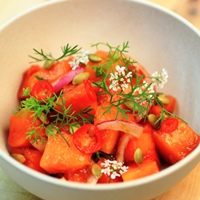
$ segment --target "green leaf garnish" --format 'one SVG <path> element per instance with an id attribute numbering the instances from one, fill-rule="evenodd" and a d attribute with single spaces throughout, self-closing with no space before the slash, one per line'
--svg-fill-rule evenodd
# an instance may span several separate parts
<path id="1" fill-rule="evenodd" d="M 34 118 L 33 123 L 38 119 L 40 119 L 41 123 L 40 125 L 36 127 L 32 125 L 27 133 L 27 138 L 32 141 L 32 143 L 36 142 L 37 144 L 38 139 L 42 141 L 45 139 L 39 134 L 41 128 L 44 128 L 45 132 L 48 137 L 53 136 L 57 134 L 60 134 L 62 138 L 63 137 L 61 131 L 59 130 L 65 126 L 71 127 L 69 126 L 77 126 L 77 124 L 80 124 L 93 123 L 94 119 L 94 116 L 89 112 L 93 109 L 90 107 L 88 107 L 84 109 L 79 111 L 78 113 L 72 112 L 72 105 L 66 108 L 65 106 L 65 102 L 66 102 L 62 97 L 62 93 L 58 96 L 55 94 L 50 98 L 41 102 L 39 100 L 32 96 L 21 101 L 21 106 L 20 104 L 19 110 L 23 109 L 33 113 L 32 117 Z M 57 98 L 61 99 L 61 103 L 56 103 Z M 48 121 L 44 120 L 41 120 L 47 118 L 47 115 L 49 120 Z"/>
<path id="2" fill-rule="evenodd" d="M 62 52 L 62 55 L 56 58 L 53 57 L 51 53 L 48 54 L 43 51 L 43 50 L 42 48 L 39 52 L 39 50 L 33 49 L 35 53 L 38 57 L 32 56 L 30 55 L 28 56 L 35 60 L 33 61 L 35 62 L 44 62 L 44 66 L 45 68 L 49 68 L 56 62 L 64 58 L 75 54 L 82 49 L 77 47 L 79 46 L 77 45 L 76 45 L 72 47 L 68 44 L 67 45 L 61 48 Z"/>

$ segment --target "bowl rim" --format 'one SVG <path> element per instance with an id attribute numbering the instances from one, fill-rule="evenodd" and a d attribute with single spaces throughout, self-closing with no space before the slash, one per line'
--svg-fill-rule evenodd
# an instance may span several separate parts
<path id="1" fill-rule="evenodd" d="M 115 190 L 148 184 L 148 183 L 164 178 L 170 174 L 175 172 L 182 168 L 183 166 L 187 166 L 187 164 L 194 159 L 200 156 L 200 145 L 185 158 L 177 163 L 163 170 L 158 173 L 142 178 L 135 180 L 127 182 L 120 183 L 114 184 L 100 184 L 96 185 L 90 184 L 86 184 L 71 182 L 65 182 L 60 180 L 38 172 L 27 167 L 18 162 L 11 157 L 4 151 L 0 147 L 0 159 L 13 166 L 13 167 L 29 176 L 31 176 L 41 181 L 55 185 L 63 187 L 74 188 L 82 190 Z M 154 3 L 144 0 L 143 1 L 139 0 L 126 0 L 127 2 L 131 2 L 139 4 L 153 8 L 153 9 L 158 10 L 172 17 L 186 26 L 190 29 L 200 37 L 200 31 L 190 22 L 174 12 L 168 9 Z M 6 27 L 15 22 L 15 21 L 28 14 L 44 7 L 56 4 L 66 2 L 75 1 L 77 0 L 51 0 L 53 1 L 42 2 L 18 14 L 2 24 L 0 27 L 0 32 L 6 28 Z M 113 1 L 125 1 L 123 0 L 110 0 Z"/>
<path id="2" fill-rule="evenodd" d="M 1 149 L 0 150 L 0 159 L 4 161 L 12 166 L 18 170 L 24 173 L 29 176 L 31 176 L 36 179 L 56 186 L 60 186 L 66 188 L 75 188 L 81 190 L 111 190 L 115 190 L 137 186 L 143 185 L 156 181 L 160 179 L 163 179 L 172 173 L 176 173 L 180 169 L 187 166 L 192 160 L 198 157 L 200 158 L 200 143 L 197 148 L 193 151 L 186 157 L 182 160 L 166 168 L 155 174 L 149 175 L 149 176 L 134 180 L 126 182 L 122 182 L 113 184 L 97 184 L 79 183 L 67 181 L 61 181 L 61 180 L 41 173 L 27 167 L 17 161 L 10 156 Z M 198 161 L 197 163 L 194 165 L 197 165 Z"/>
<path id="3" fill-rule="evenodd" d="M 188 27 L 198 34 L 200 37 L 200 32 L 198 28 L 196 27 L 190 22 L 186 19 L 185 18 L 169 9 L 150 1 L 146 0 L 106 0 L 109 1 L 123 1 L 131 2 L 139 4 L 150 7 L 156 10 L 158 10 L 172 17 Z M 17 20 L 31 12 L 33 12 L 44 7 L 50 6 L 50 5 L 68 2 L 77 1 L 84 1 L 82 0 L 50 0 L 42 2 L 41 2 L 31 7 L 24 10 L 12 17 L 8 20 L 2 24 L 0 26 L 0 31 L 4 29 L 7 25 L 8 26 L 13 23 Z M 97 1 L 99 1 L 99 0 L 95 0 Z"/>

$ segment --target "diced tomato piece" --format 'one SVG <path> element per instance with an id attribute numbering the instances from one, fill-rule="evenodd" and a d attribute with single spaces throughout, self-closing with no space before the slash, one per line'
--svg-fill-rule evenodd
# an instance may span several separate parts
<path id="1" fill-rule="evenodd" d="M 39 151 L 35 149 L 27 147 L 22 147 L 24 148 L 10 148 L 11 155 L 12 154 L 20 154 L 24 156 L 26 160 L 25 161 L 23 164 L 30 168 L 42 173 L 47 174 L 47 173 L 44 169 L 40 167 L 40 162 L 42 155 L 43 154 Z"/>
<path id="2" fill-rule="evenodd" d="M 78 170 L 65 173 L 64 176 L 66 180 L 75 182 L 86 183 L 88 182 L 89 177 L 93 176 L 92 175 L 90 167 L 88 167 Z"/>
<path id="3" fill-rule="evenodd" d="M 175 111 L 176 104 L 177 102 L 176 98 L 170 95 L 166 95 L 166 96 L 169 100 L 169 103 L 164 105 L 164 108 L 168 111 L 172 113 Z"/>
<path id="4" fill-rule="evenodd" d="M 18 94 L 19 98 L 20 99 L 24 98 L 23 95 L 23 88 L 27 88 L 28 87 L 31 91 L 35 83 L 36 83 L 41 80 L 46 80 L 52 83 L 57 80 L 65 74 L 69 72 L 71 69 L 71 68 L 68 62 L 72 60 L 72 57 L 69 57 L 68 59 L 57 62 L 49 69 L 43 68 L 45 67 L 37 67 L 35 70 L 35 68 L 27 70 L 25 73 L 23 80 L 21 84 L 20 89 Z"/>
<path id="5" fill-rule="evenodd" d="M 151 105 L 150 113 L 154 114 L 155 116 L 159 118 L 161 113 L 162 113 L 162 108 L 158 105 L 153 105 L 152 107 Z"/>
<path id="6" fill-rule="evenodd" d="M 58 99 L 56 103 L 56 109 L 61 110 L 60 105 L 61 103 L 61 106 L 64 100 L 65 102 L 65 107 L 67 108 L 71 107 L 72 108 L 71 112 L 73 112 L 77 113 L 81 110 L 83 110 L 88 107 L 92 108 L 93 110 L 89 113 L 91 114 L 95 114 L 97 105 L 97 102 L 96 93 L 94 92 L 90 82 L 87 82 L 85 85 L 85 82 L 78 85 L 73 89 L 70 90 L 65 93 L 63 93 L 62 99 Z M 89 87 L 90 91 L 87 91 Z M 88 86 L 89 85 L 91 86 Z"/>
<path id="7" fill-rule="evenodd" d="M 105 63 L 108 56 L 108 53 L 104 51 L 100 51 L 100 50 L 95 53 L 95 54 L 100 57 L 101 57 L 102 61 L 97 63 L 98 62 L 94 62 L 90 61 L 87 63 L 85 71 L 89 72 L 90 73 L 90 77 L 89 80 L 96 82 L 100 81 L 102 78 L 102 76 L 96 76 L 96 74 L 94 66 L 96 67 L 101 66 L 102 66 L 103 63 Z"/>
<path id="8" fill-rule="evenodd" d="M 26 159 L 26 162 L 24 164 L 29 167 L 35 170 L 43 173 L 47 173 L 44 169 L 40 167 L 40 159 L 41 161 L 42 154 L 41 152 L 35 149 L 27 148 L 26 150 L 25 148 L 24 155 Z"/>
<path id="9" fill-rule="evenodd" d="M 128 171 L 122 174 L 122 178 L 124 182 L 133 180 L 145 177 L 156 173 L 160 171 L 160 170 L 156 162 L 157 161 L 148 160 L 144 160 L 142 164 L 138 165 L 137 164 L 131 165 L 128 167 Z"/>
<path id="10" fill-rule="evenodd" d="M 142 150 L 144 157 L 144 159 L 150 159 L 157 162 L 158 165 L 160 165 L 159 158 L 156 149 L 154 141 L 152 135 L 152 129 L 150 125 L 148 124 L 146 124 L 143 132 L 139 138 L 132 137 L 129 141 L 125 150 L 124 155 L 124 159 L 125 163 L 135 163 L 134 158 L 134 154 L 137 148 L 139 148 Z"/>
<path id="11" fill-rule="evenodd" d="M 87 95 L 92 101 L 96 102 L 97 100 L 96 92 L 94 90 L 91 84 L 92 83 L 87 80 L 85 80 L 83 81 L 85 89 L 87 93 Z"/>
<path id="12" fill-rule="evenodd" d="M 12 147 L 24 147 L 31 146 L 30 140 L 26 138 L 28 137 L 27 133 L 30 132 L 30 128 L 33 127 L 37 128 L 41 123 L 41 122 L 39 119 L 37 120 L 36 121 L 32 115 L 35 113 L 31 112 L 26 111 L 28 110 L 22 109 L 17 113 L 12 115 L 10 119 L 10 129 L 8 139 L 8 145 Z M 39 127 L 37 131 L 40 135 L 44 136 L 45 134 L 45 133 L 44 129 L 40 128 Z"/>
<path id="13" fill-rule="evenodd" d="M 108 154 L 112 154 L 113 153 L 118 140 L 119 136 L 120 133 L 118 131 L 108 130 L 101 130 L 103 141 L 102 146 L 100 150 L 101 151 Z"/>
<path id="14" fill-rule="evenodd" d="M 87 154 L 92 154 L 98 151 L 102 146 L 103 141 L 102 138 L 102 134 L 100 130 L 94 125 L 90 124 L 85 124 L 76 131 L 75 132 L 73 136 L 73 142 L 77 149 L 81 151 L 82 153 Z"/>
<path id="15" fill-rule="evenodd" d="M 69 63 L 74 58 L 70 57 L 65 60 L 57 61 L 59 62 L 54 63 L 52 67 L 48 69 L 42 68 L 42 71 L 38 74 L 36 75 L 39 77 L 44 78 L 42 79 L 47 80 L 52 83 L 53 82 L 57 80 L 61 77 L 66 74 L 71 70 L 71 67 Z"/>
<path id="16" fill-rule="evenodd" d="M 95 124 L 97 124 L 101 122 L 112 120 L 115 120 L 117 115 L 117 108 L 113 107 L 109 110 L 111 111 L 106 112 L 108 106 L 110 106 L 110 103 L 106 102 L 103 103 L 97 107 L 97 108 L 95 116 Z M 118 119 L 120 120 L 121 119 L 120 116 L 121 118 L 120 114 Z"/>
<path id="17" fill-rule="evenodd" d="M 96 111 L 94 124 L 98 124 L 102 122 L 114 120 L 123 120 L 127 121 L 136 122 L 136 120 L 134 116 L 131 111 L 126 113 L 126 117 L 122 116 L 122 114 L 118 112 L 118 111 L 117 107 L 112 106 L 107 98 L 107 101 L 105 96 L 105 101 L 103 101 L 99 106 L 98 104 Z M 127 109 L 128 108 L 124 108 L 123 104 L 122 106 L 121 104 L 121 108 Z M 108 107 L 112 107 L 109 109 L 108 111 Z M 116 95 L 116 99 L 118 98 Z"/>
<path id="18" fill-rule="evenodd" d="M 163 108 L 169 112 L 173 113 L 175 110 L 176 102 L 177 102 L 175 97 L 174 97 L 170 95 L 166 95 L 166 99 L 167 98 L 169 99 L 169 103 L 167 104 L 163 104 Z M 162 112 L 162 108 L 158 105 L 153 105 L 152 107 L 151 105 L 150 113 L 151 113 L 157 116 L 158 117 L 160 117 L 160 115 Z"/>
<path id="19" fill-rule="evenodd" d="M 60 173 L 65 173 L 69 172 L 73 170 L 77 170 L 82 169 L 87 166 L 90 165 L 91 161 L 91 155 L 81 153 L 75 146 L 73 143 L 73 137 L 70 133 L 61 132 L 62 136 L 59 134 L 54 137 L 52 136 L 48 139 L 43 155 L 41 159 L 40 166 L 48 172 L 53 174 Z M 66 141 L 62 138 L 65 137 Z"/>
<path id="20" fill-rule="evenodd" d="M 199 145 L 199 141 L 200 141 L 199 137 L 186 123 L 179 119 L 178 120 L 178 126 L 174 131 L 170 132 L 165 132 L 161 130 L 163 129 L 155 130 L 154 129 L 153 136 L 154 140 L 157 148 L 160 154 L 163 159 L 164 160 L 170 164 L 173 164 L 181 160 L 185 157 L 191 152 Z"/>
<path id="21" fill-rule="evenodd" d="M 30 66 L 30 68 L 24 72 L 23 77 L 18 93 L 18 98 L 21 100 L 25 98 L 25 96 L 23 94 L 23 89 L 29 87 L 28 80 L 29 82 L 29 79 L 32 75 L 40 70 L 40 67 L 37 65 L 34 65 Z"/>
<path id="22" fill-rule="evenodd" d="M 143 132 L 146 133 L 151 133 L 152 134 L 153 133 L 153 129 L 150 123 L 148 122 L 144 124 L 144 127 Z"/>

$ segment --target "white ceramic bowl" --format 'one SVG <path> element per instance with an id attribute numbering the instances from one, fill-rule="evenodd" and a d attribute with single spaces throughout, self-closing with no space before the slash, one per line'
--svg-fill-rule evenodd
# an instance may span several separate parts
<path id="1" fill-rule="evenodd" d="M 133 56 L 151 72 L 164 68 L 168 69 L 169 77 L 169 84 L 165 87 L 164 92 L 175 95 L 179 103 L 179 115 L 186 120 L 197 133 L 200 133 L 199 119 L 200 107 L 199 103 L 200 95 L 200 69 L 199 65 L 200 61 L 200 36 L 197 30 L 191 25 L 180 17 L 166 10 L 145 1 L 123 0 L 76 0 L 72 1 L 50 2 L 30 10 L 1 27 L 0 32 L 0 76 L 1 94 L 0 103 L 1 107 L 0 124 L 0 166 L 6 173 L 20 185 L 32 193 L 43 199 L 52 200 L 56 199 L 61 200 L 67 199 L 72 200 L 103 200 L 126 200 L 130 199 L 143 200 L 151 199 L 163 193 L 176 184 L 191 171 L 200 159 L 200 146 L 187 157 L 183 160 L 157 174 L 131 182 L 106 185 L 91 185 L 60 181 L 33 171 L 25 167 L 17 162 L 9 156 L 7 148 L 6 141 L 9 125 L 9 118 L 13 109 L 17 106 L 17 91 L 22 73 L 28 66 L 30 60 L 28 56 L 33 53 L 32 48 L 44 49 L 54 53 L 60 51 L 60 47 L 68 43 L 81 46 L 85 49 L 89 49 L 91 43 L 95 43 L 100 41 L 109 43 L 114 45 L 129 41 L 131 48 L 129 54 Z"/>

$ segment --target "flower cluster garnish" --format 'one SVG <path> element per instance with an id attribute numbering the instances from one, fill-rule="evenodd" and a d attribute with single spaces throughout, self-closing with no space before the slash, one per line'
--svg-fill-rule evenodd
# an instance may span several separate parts
<path id="1" fill-rule="evenodd" d="M 129 85 L 131 81 L 130 80 L 131 76 L 132 78 L 132 72 L 130 71 L 126 73 L 126 67 L 122 66 L 121 68 L 118 64 L 115 68 L 116 70 L 116 72 L 112 73 L 110 73 L 110 78 L 108 79 L 112 82 L 111 83 L 109 87 L 109 89 L 112 89 L 114 91 L 122 90 L 123 91 L 128 88 Z"/>
<path id="2" fill-rule="evenodd" d="M 106 175 L 110 176 L 111 179 L 115 179 L 116 177 L 120 177 L 123 173 L 127 172 L 128 168 L 128 166 L 125 166 L 122 162 L 118 162 L 115 160 L 110 160 L 106 159 L 105 161 L 100 164 L 102 168 L 101 170 L 101 174 L 102 173 Z"/>
<path id="3" fill-rule="evenodd" d="M 126 67 L 117 65 L 115 68 L 116 70 L 116 72 L 110 73 L 110 77 L 109 79 L 111 83 L 110 84 L 109 89 L 111 89 L 116 92 L 117 91 L 123 91 L 128 88 L 129 85 L 131 84 L 132 72 L 126 70 Z M 167 83 L 168 79 L 168 74 L 166 70 L 166 69 L 163 68 L 161 72 L 159 74 L 157 71 L 153 73 L 151 77 L 148 78 L 151 79 L 151 84 L 148 83 L 144 80 L 140 87 L 136 88 L 135 91 L 136 91 L 140 94 L 147 88 L 149 89 L 145 91 L 149 93 L 155 92 L 154 87 L 159 86 L 157 87 L 163 88 L 163 86 Z M 150 84 L 150 88 L 149 86 Z"/>
<path id="4" fill-rule="evenodd" d="M 163 88 L 166 83 L 167 83 L 168 79 L 168 74 L 165 68 L 164 67 L 160 73 L 159 73 L 156 71 L 152 74 L 151 79 L 153 83 L 153 85 L 155 85 L 161 88 Z"/>
<path id="5" fill-rule="evenodd" d="M 87 64 L 88 60 L 89 60 L 88 57 L 89 51 L 85 51 L 84 50 L 80 51 L 76 56 L 74 56 L 73 60 L 69 62 L 70 66 L 71 66 L 72 70 L 74 70 L 80 66 L 80 64 Z"/>
<path id="6" fill-rule="evenodd" d="M 137 68 L 133 65 L 137 62 L 125 54 L 128 52 L 129 45 L 128 41 L 121 46 L 114 47 L 106 43 L 101 43 L 93 44 L 92 46 L 98 49 L 100 44 L 101 45 L 107 46 L 109 50 L 107 62 L 101 65 L 93 66 L 97 76 L 101 76 L 103 78 L 98 82 L 94 82 L 95 85 L 102 89 L 102 94 L 108 94 L 110 97 L 110 106 L 107 106 L 104 113 L 111 112 L 111 108 L 114 107 L 117 109 L 116 120 L 120 114 L 125 118 L 127 118 L 127 113 L 130 113 L 130 109 L 126 109 L 122 108 L 122 105 L 126 105 L 127 101 L 132 103 L 131 109 L 132 113 L 137 115 L 139 119 L 143 118 L 145 120 L 147 117 L 151 106 L 156 104 L 160 106 L 162 110 L 161 117 L 157 120 L 159 121 L 164 119 L 165 114 L 175 116 L 173 113 L 171 113 L 164 109 L 163 104 L 158 97 L 160 92 L 156 92 L 155 88 L 158 87 L 162 88 L 166 84 L 168 80 L 168 75 L 167 70 L 163 68 L 161 72 L 155 72 L 149 77 L 145 77 L 145 74 L 138 73 Z M 109 70 L 114 68 L 113 72 Z M 109 85 L 107 80 L 110 80 Z M 116 100 L 116 94 L 118 97 Z"/>
<path id="7" fill-rule="evenodd" d="M 154 89 L 157 87 L 163 88 L 163 86 L 167 83 L 168 77 L 166 69 L 162 69 L 160 73 L 156 71 L 149 77 L 145 77 L 145 75 L 138 72 L 137 67 L 134 66 L 136 62 L 135 60 L 127 56 L 126 53 L 128 53 L 129 43 L 125 42 L 122 46 L 111 46 L 110 44 L 101 42 L 91 45 L 91 47 L 96 47 L 98 50 L 100 45 L 106 46 L 109 50 L 108 51 L 108 56 L 106 61 L 99 65 L 93 66 L 97 77 L 101 77 L 101 80 L 97 82 L 93 82 L 93 84 L 100 88 L 103 94 L 107 94 L 109 96 L 110 106 L 107 106 L 104 113 L 111 112 L 111 108 L 114 107 L 117 109 L 116 118 L 117 119 L 120 113 L 121 117 L 127 118 L 127 113 L 132 112 L 133 115 L 137 115 L 141 120 L 141 118 L 145 120 L 148 116 L 149 111 L 151 106 L 155 104 L 161 106 L 162 112 L 158 121 L 164 119 L 165 114 L 175 116 L 175 115 L 171 113 L 164 109 L 163 104 L 158 97 L 159 93 Z M 70 65 L 73 71 L 82 64 L 87 64 L 89 52 L 82 50 L 76 46 L 72 47 L 68 44 L 61 49 L 63 53 L 59 58 L 55 58 L 50 54 L 45 54 L 43 50 L 39 51 L 34 49 L 35 53 L 40 56 L 38 57 L 29 56 L 38 62 L 41 61 L 45 61 L 47 67 L 51 67 L 53 63 L 66 57 L 73 55 L 73 60 L 69 62 Z M 22 107 L 27 107 L 28 101 L 32 101 L 28 107 L 30 110 L 35 109 L 34 112 L 38 113 L 38 110 L 44 110 L 45 114 L 49 116 L 49 111 L 49 104 L 52 110 L 52 102 L 58 97 L 54 96 L 47 101 L 45 106 L 48 108 L 47 110 L 43 108 L 43 105 L 39 105 L 36 100 L 32 97 L 22 102 Z M 64 108 L 64 103 L 62 107 L 63 108 L 62 113 L 57 112 L 59 116 L 53 116 L 56 118 L 55 122 L 64 121 L 70 112 L 72 108 Z M 129 107 L 125 109 L 124 105 L 127 105 L 127 102 L 131 103 L 131 108 Z M 89 115 L 89 107 L 87 109 L 81 112 L 85 112 Z M 61 120 L 60 116 L 63 116 Z M 119 98 L 114 98 L 117 96 Z M 79 115 L 82 116 L 80 112 Z M 86 119 L 82 119 L 83 121 Z"/>

